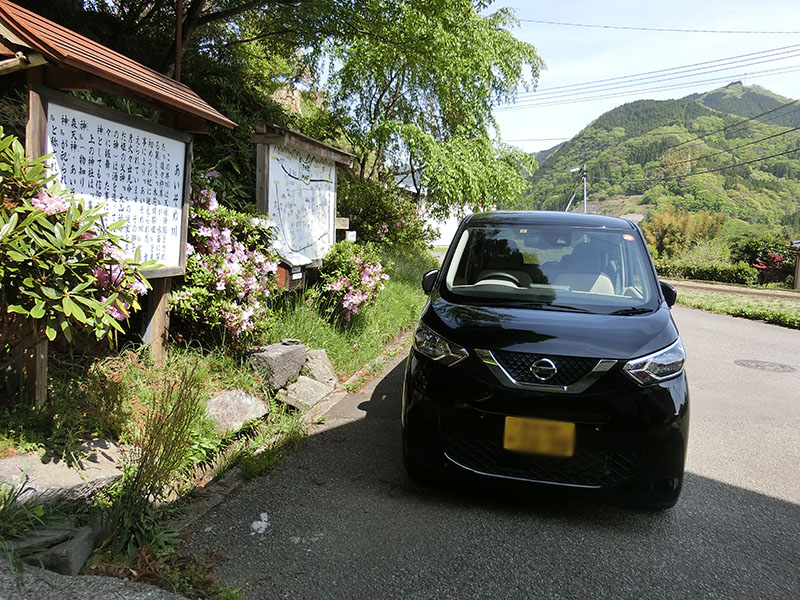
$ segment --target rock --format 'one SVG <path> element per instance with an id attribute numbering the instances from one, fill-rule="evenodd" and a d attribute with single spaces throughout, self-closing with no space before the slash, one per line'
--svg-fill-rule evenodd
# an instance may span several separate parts
<path id="1" fill-rule="evenodd" d="M 77 575 L 93 550 L 95 536 L 91 527 L 82 527 L 73 533 L 69 539 L 39 552 L 26 555 L 21 559 L 28 564 L 42 567 L 48 570 L 65 575 Z"/>
<path id="2" fill-rule="evenodd" d="M 285 387 L 288 382 L 296 378 L 305 364 L 306 356 L 306 347 L 301 344 L 274 344 L 252 350 L 249 354 L 249 361 L 254 370 L 262 375 L 271 388 L 275 390 Z"/>
<path id="3" fill-rule="evenodd" d="M 224 392 L 212 398 L 207 402 L 205 412 L 206 416 L 213 421 L 215 431 L 222 434 L 238 431 L 246 421 L 257 419 L 269 413 L 269 407 L 265 402 L 255 397 L 238 390 Z"/>
<path id="4" fill-rule="evenodd" d="M 26 490 L 19 496 L 22 502 L 34 499 L 49 503 L 56 503 L 73 500 L 87 500 L 95 490 L 108 486 L 123 473 L 118 465 L 121 461 L 120 449 L 112 442 L 100 439 L 95 439 L 83 445 L 78 454 L 80 460 L 77 465 L 71 466 L 59 459 L 42 458 L 35 452 L 0 460 L 0 479 L 16 486 L 27 476 Z"/>
<path id="5" fill-rule="evenodd" d="M 324 384 L 305 376 L 300 376 L 297 381 L 278 393 L 277 399 L 299 410 L 307 410 L 311 408 L 321 401 L 332 389 Z"/>
<path id="6" fill-rule="evenodd" d="M 8 549 L 20 554 L 24 554 L 49 548 L 53 546 L 69 539 L 74 532 L 74 529 L 62 529 L 49 528 L 37 530 L 29 537 L 7 541 Z"/>
<path id="7" fill-rule="evenodd" d="M 32 566 L 26 566 L 20 570 L 16 570 L 0 555 L 0 598 L 19 600 L 54 600 L 106 598 L 110 600 L 185 600 L 185 597 L 147 584 L 112 577 L 92 575 L 78 576 L 65 576 Z"/>
<path id="8" fill-rule="evenodd" d="M 308 351 L 305 365 L 303 369 L 303 373 L 312 379 L 328 386 L 329 390 L 334 389 L 338 382 L 338 378 L 331 362 L 325 350 L 317 349 Z"/>

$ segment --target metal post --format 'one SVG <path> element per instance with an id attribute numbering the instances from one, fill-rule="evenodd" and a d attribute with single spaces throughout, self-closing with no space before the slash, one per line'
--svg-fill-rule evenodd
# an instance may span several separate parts
<path id="1" fill-rule="evenodd" d="M 586 163 L 584 163 L 583 168 L 583 185 L 584 207 L 584 213 L 587 213 L 587 170 Z"/>

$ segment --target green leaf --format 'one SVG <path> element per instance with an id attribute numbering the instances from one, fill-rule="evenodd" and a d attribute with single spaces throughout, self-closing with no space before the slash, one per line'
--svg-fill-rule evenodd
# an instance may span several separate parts
<path id="1" fill-rule="evenodd" d="M 54 265 L 53 269 L 56 274 L 56 275 L 61 276 L 66 272 L 66 269 L 63 264 L 59 263 Z"/>
<path id="2" fill-rule="evenodd" d="M 66 317 L 70 317 L 72 314 L 74 305 L 69 296 L 65 295 L 62 299 L 62 304 L 64 313 Z"/>
<path id="3" fill-rule="evenodd" d="M 18 252 L 13 250 L 9 250 L 8 253 L 9 258 L 16 262 L 23 262 L 29 259 L 25 256 Z"/>
<path id="4" fill-rule="evenodd" d="M 84 312 L 80 307 L 78 303 L 72 301 L 71 306 L 72 312 L 72 316 L 76 318 L 79 322 L 83 323 L 87 323 L 87 318 Z"/>
<path id="5" fill-rule="evenodd" d="M 64 335 L 68 342 L 72 342 L 72 332 L 68 320 L 63 320 L 65 321 L 61 321 L 60 325 Z"/>
<path id="6" fill-rule="evenodd" d="M 121 229 L 125 227 L 127 221 L 125 219 L 121 219 L 107 227 L 106 229 L 108 230 L 112 230 Z"/>
<path id="7" fill-rule="evenodd" d="M 7 310 L 10 312 L 27 316 L 30 312 L 20 305 L 9 305 Z"/>
<path id="8" fill-rule="evenodd" d="M 30 312 L 30 316 L 35 319 L 41 319 L 45 314 L 45 307 L 43 303 L 37 303 L 34 307 Z"/>
<path id="9" fill-rule="evenodd" d="M 50 341 L 54 340 L 57 332 L 55 328 L 53 327 L 48 323 L 45 327 L 45 334 Z"/>
<path id="10" fill-rule="evenodd" d="M 61 298 L 62 294 L 59 294 L 56 290 L 51 287 L 45 286 L 41 286 L 40 289 L 43 294 L 50 299 L 57 300 Z"/>

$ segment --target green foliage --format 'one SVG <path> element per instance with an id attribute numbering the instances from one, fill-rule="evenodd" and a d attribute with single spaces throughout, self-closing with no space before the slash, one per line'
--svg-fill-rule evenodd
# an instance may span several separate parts
<path id="1" fill-rule="evenodd" d="M 282 298 L 282 306 L 276 308 L 277 313 L 276 324 L 271 330 L 269 340 L 276 342 L 288 337 L 300 338 L 310 347 L 325 348 L 338 373 L 352 373 L 384 351 L 386 343 L 395 339 L 399 331 L 413 326 L 418 318 L 427 299 L 419 284 L 424 272 L 437 266 L 437 260 L 426 250 L 408 250 L 404 252 L 397 248 L 384 249 L 380 262 L 391 263 L 387 270 L 390 276 L 385 288 L 378 297 L 375 306 L 367 308 L 351 326 L 344 328 L 332 325 L 325 315 L 308 296 L 287 295 Z"/>
<path id="2" fill-rule="evenodd" d="M 684 250 L 690 248 L 700 242 L 714 239 L 721 231 L 726 218 L 723 213 L 711 214 L 704 210 L 697 213 L 688 213 L 678 210 L 674 206 L 653 212 L 640 224 L 648 244 L 656 257 L 672 257 Z"/>
<path id="3" fill-rule="evenodd" d="M 678 303 L 687 306 L 724 314 L 762 321 L 791 328 L 800 329 L 800 301 L 790 298 L 782 299 L 748 295 L 742 295 L 689 290 L 682 289 L 678 295 Z"/>
<path id="4" fill-rule="evenodd" d="M 756 269 L 744 262 L 738 262 L 734 264 L 699 264 L 680 261 L 656 260 L 656 267 L 659 277 L 711 281 L 726 283 L 752 285 L 757 282 L 758 274 Z"/>
<path id="5" fill-rule="evenodd" d="M 760 161 L 760 157 L 790 151 L 798 146 L 800 135 L 788 128 L 798 126 L 796 110 L 786 110 L 767 115 L 762 120 L 743 122 L 742 116 L 752 116 L 790 101 L 760 88 L 737 85 L 717 90 L 727 101 L 719 102 L 713 97 L 715 93 L 665 101 L 644 100 L 622 105 L 602 115 L 574 138 L 547 155 L 539 170 L 530 177 L 534 192 L 521 200 L 536 208 L 563 209 L 576 182 L 569 169 L 587 162 L 589 177 L 589 199 L 601 203 L 597 212 L 606 212 L 602 203 L 607 199 L 643 194 L 642 203 L 655 205 L 659 210 L 673 205 L 680 210 L 718 212 L 754 223 L 789 223 L 798 210 L 800 161 L 795 153 Z M 723 168 L 748 161 L 756 162 L 733 168 Z"/>
<path id="6" fill-rule="evenodd" d="M 45 173 L 45 157 L 28 159 L 21 144 L 14 136 L 4 136 L 0 127 L 0 235 L 0 350 L 13 342 L 20 329 L 19 317 L 35 321 L 49 340 L 54 340 L 60 331 L 68 341 L 72 339 L 74 329 L 88 329 L 100 340 L 124 331 L 118 321 L 127 319 L 131 311 L 139 309 L 138 296 L 149 288 L 139 271 L 153 265 L 152 261 L 143 264 L 136 254 L 133 258 L 123 255 L 119 237 L 112 232 L 121 227 L 122 222 L 104 226 L 102 206 L 88 207 L 54 184 L 46 188 L 51 179 Z M 7 313 L 20 316 L 10 318 Z"/>
<path id="7" fill-rule="evenodd" d="M 380 292 L 385 286 L 384 282 L 389 278 L 380 262 L 376 248 L 370 244 L 357 244 L 347 241 L 341 241 L 334 245 L 324 258 L 320 271 L 320 280 L 312 295 L 316 300 L 318 305 L 336 324 L 349 324 L 357 314 L 365 308 L 374 305 Z"/>
<path id="8" fill-rule="evenodd" d="M 170 299 L 173 314 L 177 317 L 172 334 L 181 339 L 200 341 L 205 344 L 230 344 L 244 348 L 265 334 L 273 321 L 271 306 L 272 298 L 278 291 L 276 281 L 277 257 L 270 247 L 275 233 L 264 218 L 260 218 L 219 206 L 213 189 L 196 187 L 190 217 L 186 273 L 178 283 Z"/>
<path id="9" fill-rule="evenodd" d="M 145 545 L 157 552 L 167 551 L 177 543 L 177 538 L 161 526 L 153 503 L 164 499 L 174 474 L 187 464 L 187 441 L 191 439 L 192 431 L 202 414 L 201 385 L 195 373 L 195 367 L 188 368 L 184 365 L 177 373 L 164 379 L 153 392 L 142 423 L 134 438 L 137 453 L 125 469 L 123 476 L 109 491 L 110 504 L 108 521 L 113 530 L 108 542 L 113 555 L 132 561 Z"/>
<path id="10" fill-rule="evenodd" d="M 45 507 L 39 503 L 23 503 L 18 500 L 27 489 L 26 485 L 28 480 L 28 475 L 23 475 L 19 483 L 15 485 L 6 481 L 0 481 L 0 550 L 4 541 L 16 538 L 22 537 L 31 530 L 43 524 L 46 511 Z"/>
<path id="11" fill-rule="evenodd" d="M 435 233 L 420 214 L 419 204 L 412 199 L 410 194 L 391 183 L 383 184 L 373 181 L 360 179 L 347 172 L 338 178 L 337 197 L 337 211 L 340 216 L 349 218 L 350 228 L 356 231 L 358 240 L 365 242 L 379 242 L 383 244 L 411 247 L 425 247 L 434 239 Z"/>

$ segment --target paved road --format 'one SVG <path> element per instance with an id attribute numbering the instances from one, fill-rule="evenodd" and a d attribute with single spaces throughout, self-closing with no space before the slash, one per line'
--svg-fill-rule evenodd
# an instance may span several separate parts
<path id="1" fill-rule="evenodd" d="M 693 418 L 685 493 L 676 508 L 662 513 L 641 512 L 610 504 L 571 498 L 538 498 L 529 494 L 422 488 L 409 483 L 401 465 L 398 422 L 402 365 L 399 358 L 362 393 L 346 396 L 302 449 L 287 456 L 272 473 L 255 480 L 194 526 L 190 542 L 197 549 L 216 549 L 229 559 L 217 571 L 228 585 L 241 588 L 246 598 L 455 598 L 559 598 L 742 598 L 797 599 L 800 595 L 800 332 L 679 308 L 674 312 L 690 355 L 689 365 Z M 737 358 L 781 362 L 797 369 L 792 373 L 777 373 L 736 366 Z"/>

